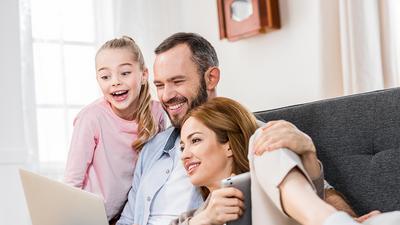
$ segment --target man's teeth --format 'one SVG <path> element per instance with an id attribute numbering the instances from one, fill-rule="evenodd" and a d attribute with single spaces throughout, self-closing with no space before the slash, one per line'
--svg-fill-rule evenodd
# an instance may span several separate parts
<path id="1" fill-rule="evenodd" d="M 169 106 L 168 108 L 172 110 L 175 110 L 181 107 L 181 105 L 182 107 L 184 103 L 180 103 L 180 104 Z"/>

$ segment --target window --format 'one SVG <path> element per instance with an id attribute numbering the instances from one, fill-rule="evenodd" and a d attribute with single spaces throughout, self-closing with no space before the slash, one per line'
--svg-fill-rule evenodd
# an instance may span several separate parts
<path id="1" fill-rule="evenodd" d="M 99 32 L 96 28 L 96 5 L 101 1 L 89 0 L 30 0 L 33 50 L 34 83 L 36 107 L 38 148 L 39 169 L 41 173 L 57 178 L 62 177 L 69 148 L 69 144 L 73 127 L 73 120 L 77 113 L 85 106 L 101 96 L 95 79 L 94 58 L 98 42 L 96 37 Z"/>

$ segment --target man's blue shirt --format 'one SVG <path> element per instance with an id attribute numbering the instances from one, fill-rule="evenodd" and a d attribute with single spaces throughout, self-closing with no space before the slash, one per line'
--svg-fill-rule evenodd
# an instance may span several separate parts
<path id="1" fill-rule="evenodd" d="M 147 143 L 143 148 L 139 156 L 136 166 L 131 190 L 129 192 L 128 197 L 128 201 L 125 206 L 117 225 L 133 225 L 131 224 L 147 225 L 151 211 L 152 204 L 157 197 L 157 193 L 162 189 L 164 185 L 168 180 L 172 170 L 176 167 L 177 163 L 181 163 L 177 154 L 180 154 L 180 142 L 179 131 L 172 127 L 158 134 Z M 203 200 L 198 189 L 190 185 L 190 190 L 184 193 L 179 193 L 179 196 L 168 196 L 168 199 L 157 199 L 157 202 L 165 202 L 166 205 L 170 199 L 181 198 L 185 195 L 187 199 L 190 199 L 186 211 L 198 208 L 202 204 Z M 185 179 L 190 183 L 190 181 L 186 175 Z"/>

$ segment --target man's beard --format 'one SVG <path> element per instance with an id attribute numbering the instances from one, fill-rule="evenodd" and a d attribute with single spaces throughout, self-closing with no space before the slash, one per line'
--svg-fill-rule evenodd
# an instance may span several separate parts
<path id="1" fill-rule="evenodd" d="M 181 128 L 182 124 L 182 121 L 186 114 L 190 112 L 190 110 L 191 110 L 196 107 L 199 106 L 204 103 L 208 100 L 208 93 L 207 93 L 205 80 L 203 77 L 200 81 L 200 83 L 199 88 L 195 97 L 192 101 L 190 105 L 188 110 L 185 115 L 183 115 L 180 119 L 179 117 L 173 118 L 167 113 L 172 125 L 176 128 Z M 179 102 L 179 97 L 175 97 L 177 98 L 174 98 L 167 102 L 175 102 L 175 101 Z M 181 98 L 184 98 L 187 103 L 188 101 L 188 99 L 184 97 Z"/>

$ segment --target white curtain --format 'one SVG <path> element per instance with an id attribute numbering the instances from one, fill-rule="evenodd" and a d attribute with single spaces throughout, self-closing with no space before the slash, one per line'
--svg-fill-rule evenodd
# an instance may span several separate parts
<path id="1" fill-rule="evenodd" d="M 396 31 L 399 27 L 397 16 L 399 10 L 397 0 L 339 0 L 340 38 L 344 94 L 350 94 L 392 87 L 399 85 L 399 61 L 397 57 L 398 39 Z"/>
<path id="2" fill-rule="evenodd" d="M 20 23 L 21 61 L 21 81 L 22 101 L 24 132 L 23 137 L 25 138 L 24 142 L 26 143 L 28 151 L 26 152 L 28 153 L 26 162 L 27 166 L 36 167 L 38 163 L 38 143 L 36 129 L 36 114 L 34 82 L 33 55 L 32 36 L 31 19 L 30 15 L 31 15 L 30 1 L 26 0 L 20 0 L 19 3 Z"/>

